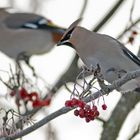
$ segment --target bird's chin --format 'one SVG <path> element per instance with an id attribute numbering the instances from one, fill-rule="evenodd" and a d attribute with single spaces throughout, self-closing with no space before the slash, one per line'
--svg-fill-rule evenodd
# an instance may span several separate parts
<path id="1" fill-rule="evenodd" d="M 57 46 L 66 45 L 72 48 L 74 48 L 73 44 L 69 42 L 59 42 L 58 41 Z"/>

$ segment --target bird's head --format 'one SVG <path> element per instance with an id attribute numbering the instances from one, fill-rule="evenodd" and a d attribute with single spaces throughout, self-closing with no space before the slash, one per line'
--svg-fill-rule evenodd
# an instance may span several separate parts
<path id="1" fill-rule="evenodd" d="M 77 20 L 71 24 L 64 34 L 61 39 L 57 44 L 57 46 L 64 45 L 65 45 L 69 46 L 73 48 L 75 44 L 75 35 L 74 37 L 75 30 L 77 26 L 81 20 L 81 18 Z"/>
<path id="2" fill-rule="evenodd" d="M 5 10 L 11 9 L 8 7 L 6 8 L 0 8 L 0 19 L 1 21 L 7 17 L 8 15 L 9 17 L 9 13 Z"/>

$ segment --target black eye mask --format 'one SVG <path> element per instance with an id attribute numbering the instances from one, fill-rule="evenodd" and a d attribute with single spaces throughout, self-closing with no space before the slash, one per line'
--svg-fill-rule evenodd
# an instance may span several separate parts
<path id="1" fill-rule="evenodd" d="M 73 27 L 65 36 L 61 41 L 61 42 L 65 41 L 64 42 L 67 40 L 69 40 L 74 29 Z"/>

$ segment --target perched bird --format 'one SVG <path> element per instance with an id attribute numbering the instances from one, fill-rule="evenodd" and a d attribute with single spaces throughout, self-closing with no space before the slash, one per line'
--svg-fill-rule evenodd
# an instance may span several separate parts
<path id="1" fill-rule="evenodd" d="M 36 14 L 28 13 L 10 13 L 5 10 L 6 9 L 1 8 L 0 11 L 0 51 L 1 51 L 10 57 L 16 59 L 17 60 L 25 59 L 28 64 L 29 57 L 35 54 L 42 54 L 50 51 L 53 47 L 60 39 L 65 31 L 65 29 L 57 26 L 54 24 L 49 20 L 43 17 Z"/>
<path id="2" fill-rule="evenodd" d="M 75 49 L 77 53 L 84 63 L 88 68 L 93 67 L 97 67 L 97 65 L 99 65 L 101 69 L 104 79 L 110 83 L 120 78 L 125 74 L 128 72 L 140 69 L 140 59 L 136 56 L 117 40 L 107 35 L 98 33 L 92 32 L 82 27 L 78 26 L 78 24 L 80 21 L 80 19 L 71 24 L 71 25 L 66 31 L 63 36 L 62 39 L 58 42 L 57 46 L 62 45 L 66 45 L 70 46 Z M 127 91 L 131 91 L 135 89 L 139 89 L 140 85 L 140 78 L 136 78 L 127 82 L 127 83 L 122 86 L 118 90 L 125 92 Z"/>

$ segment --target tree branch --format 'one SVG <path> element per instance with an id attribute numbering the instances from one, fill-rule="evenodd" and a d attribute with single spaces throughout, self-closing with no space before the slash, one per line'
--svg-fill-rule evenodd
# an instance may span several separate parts
<path id="1" fill-rule="evenodd" d="M 79 15 L 79 19 L 81 16 L 82 18 L 84 14 L 88 3 L 88 0 L 84 0 L 84 2 L 83 6 Z"/>
<path id="2" fill-rule="evenodd" d="M 124 0 L 118 0 L 113 7 L 105 16 L 97 25 L 93 30 L 95 32 L 96 32 L 104 26 L 107 22 L 113 15 L 118 9 L 122 4 L 122 3 L 126 1 Z"/>
<path id="3" fill-rule="evenodd" d="M 121 35 L 118 35 L 117 39 L 118 39 L 122 38 L 125 33 L 127 32 L 137 24 L 140 22 L 140 17 L 134 22 L 132 23 L 134 24 L 132 24 L 123 31 L 119 34 Z"/>
<path id="4" fill-rule="evenodd" d="M 30 133 L 46 124 L 52 120 L 74 109 L 75 108 L 71 108 L 63 107 L 62 108 L 47 116 L 43 119 L 36 123 L 32 126 L 31 126 L 26 129 L 21 131 L 21 132 L 14 134 L 12 135 L 14 136 L 4 137 L 0 139 L 1 140 L 11 140 L 19 138 L 24 136 Z M 112 90 L 117 89 L 128 81 L 132 79 L 136 79 L 135 78 L 140 76 L 140 70 L 136 70 L 138 71 L 134 71 L 127 74 L 120 79 L 116 81 L 113 82 L 113 84 L 108 86 L 109 92 L 114 91 Z M 93 100 L 98 98 L 103 95 L 108 94 L 107 92 L 103 92 L 101 96 L 101 91 L 97 91 L 99 92 L 96 92 L 92 94 L 84 99 L 85 102 L 89 102 Z M 124 96 L 128 96 L 131 94 L 126 95 Z M 139 96 L 138 94 L 137 96 Z M 116 123 L 118 123 L 117 121 Z"/>
<path id="5" fill-rule="evenodd" d="M 117 138 L 124 121 L 125 121 L 126 118 L 129 113 L 135 106 L 140 100 L 140 95 L 139 95 L 140 93 L 136 92 L 130 92 L 126 94 L 123 94 L 117 105 L 117 107 L 113 110 L 112 114 L 109 119 L 109 120 L 104 123 L 103 128 L 104 128 L 102 133 L 101 140 L 115 140 Z"/>

